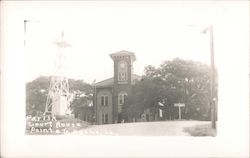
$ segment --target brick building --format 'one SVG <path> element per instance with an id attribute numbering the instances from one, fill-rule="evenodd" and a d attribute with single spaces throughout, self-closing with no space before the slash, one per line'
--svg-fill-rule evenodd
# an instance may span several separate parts
<path id="1" fill-rule="evenodd" d="M 124 106 L 124 101 L 126 97 L 127 96 L 131 95 L 131 86 L 135 81 L 140 79 L 140 76 L 133 74 L 133 64 L 136 59 L 135 54 L 131 52 L 125 51 L 124 50 L 111 54 L 110 55 L 114 63 L 114 76 L 105 80 L 99 82 L 94 85 L 95 86 L 94 95 L 94 101 L 96 124 L 105 124 L 118 123 L 122 121 L 121 118 L 121 114 L 122 106 Z"/>

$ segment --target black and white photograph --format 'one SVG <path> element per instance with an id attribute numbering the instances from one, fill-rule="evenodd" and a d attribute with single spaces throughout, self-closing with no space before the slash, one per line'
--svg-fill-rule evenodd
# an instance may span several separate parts
<path id="1" fill-rule="evenodd" d="M 213 157 L 226 155 L 246 157 L 249 145 L 242 138 L 235 142 L 243 149 L 230 150 L 222 144 L 228 145 L 230 135 L 227 131 L 238 134 L 244 138 L 249 137 L 249 112 L 248 93 L 249 68 L 248 64 L 249 54 L 249 38 L 245 36 L 249 31 L 249 24 L 247 20 L 249 11 L 248 2 L 186 1 L 117 1 L 51 1 L 17 2 L 3 2 L 2 20 L 6 25 L 2 31 L 8 42 L 4 42 L 3 52 L 11 51 L 15 53 L 3 53 L 1 64 L 1 102 L 5 105 L 3 109 L 12 115 L 8 117 L 12 124 L 0 123 L 12 129 L 11 132 L 4 131 L 0 132 L 11 137 L 11 133 L 15 133 L 17 125 L 22 140 L 28 139 L 23 148 L 28 149 L 30 141 L 38 143 L 30 153 L 31 157 L 41 152 L 44 145 L 50 142 L 41 156 L 50 156 L 63 155 L 63 157 L 96 156 L 117 156 L 184 157 L 188 155 L 195 155 L 207 157 Z M 87 150 L 86 153 L 71 147 L 67 148 L 68 144 L 74 144 L 80 148 L 84 146 Z M 18 41 L 18 47 L 12 46 L 10 39 L 16 37 Z M 17 148 L 19 155 L 5 152 L 14 157 L 24 157 Z M 15 27 L 19 30 L 17 34 L 10 31 Z M 20 123 L 14 122 L 14 117 L 20 118 Z M 58 150 L 60 145 L 65 147 L 65 151 Z M 7 113 L 1 116 L 7 120 Z M 164 151 L 165 147 L 171 149 Z M 20 16 L 16 17 L 19 12 Z"/>
<path id="2" fill-rule="evenodd" d="M 105 7 L 98 13 L 89 10 L 75 14 L 73 19 L 66 18 L 59 20 L 47 17 L 52 21 L 24 20 L 25 36 L 24 42 L 27 68 L 26 99 L 27 134 L 67 134 L 73 133 L 96 135 L 147 135 L 151 136 L 158 135 L 163 136 L 167 135 L 216 136 L 217 106 L 217 81 L 218 77 L 214 57 L 213 25 L 193 24 L 183 24 L 164 20 L 169 16 L 169 11 L 164 10 L 160 13 L 148 13 L 146 9 L 132 10 L 128 13 L 126 7 L 111 13 Z"/>

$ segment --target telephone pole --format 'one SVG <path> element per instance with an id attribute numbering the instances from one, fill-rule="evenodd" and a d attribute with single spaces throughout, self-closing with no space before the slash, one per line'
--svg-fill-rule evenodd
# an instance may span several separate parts
<path id="1" fill-rule="evenodd" d="M 214 56 L 214 47 L 213 30 L 213 25 L 208 26 L 203 32 L 202 30 L 202 33 L 206 33 L 209 29 L 210 41 L 210 58 L 211 66 L 210 83 L 210 99 L 211 115 L 212 128 L 215 129 L 216 129 L 216 106 L 215 101 L 216 103 L 215 90 L 215 73 Z"/>

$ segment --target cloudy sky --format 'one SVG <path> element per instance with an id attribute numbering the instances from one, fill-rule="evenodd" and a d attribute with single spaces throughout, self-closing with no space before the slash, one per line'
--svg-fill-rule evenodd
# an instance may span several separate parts
<path id="1" fill-rule="evenodd" d="M 67 57 L 66 68 L 66 75 L 71 78 L 82 79 L 90 83 L 95 79 L 99 81 L 113 76 L 113 63 L 109 54 L 122 50 L 132 51 L 136 54 L 137 60 L 134 64 L 134 72 L 139 75 L 143 74 L 145 66 L 150 65 L 158 66 L 165 60 L 170 60 L 176 57 L 209 63 L 209 34 L 203 34 L 200 32 L 210 24 L 214 24 L 215 36 L 215 43 L 218 34 L 217 31 L 222 27 L 220 21 L 226 11 L 222 5 L 214 5 L 211 3 L 199 3 L 195 2 L 183 3 L 160 2 L 156 3 L 146 1 L 131 3 L 127 2 L 91 3 L 82 3 L 78 5 L 56 5 L 39 6 L 33 5 L 26 7 L 35 11 L 39 16 L 30 16 L 26 25 L 26 57 L 27 75 L 26 80 L 29 81 L 41 75 L 50 75 L 53 73 L 56 47 L 53 43 L 60 35 L 61 31 L 64 31 L 65 38 L 72 46 L 66 50 Z M 47 12 L 41 11 L 46 7 Z"/>

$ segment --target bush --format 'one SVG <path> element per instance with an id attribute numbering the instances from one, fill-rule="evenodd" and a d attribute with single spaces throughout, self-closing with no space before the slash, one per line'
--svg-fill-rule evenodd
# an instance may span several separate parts
<path id="1" fill-rule="evenodd" d="M 203 125 L 197 125 L 193 127 L 188 127 L 184 128 L 184 131 L 188 133 L 192 136 L 216 136 L 216 130 L 211 128 L 211 124 L 207 124 Z"/>

